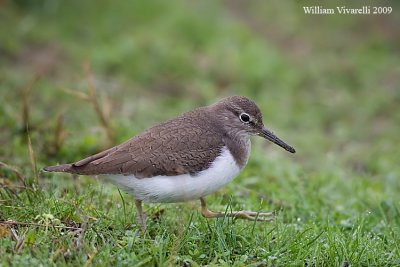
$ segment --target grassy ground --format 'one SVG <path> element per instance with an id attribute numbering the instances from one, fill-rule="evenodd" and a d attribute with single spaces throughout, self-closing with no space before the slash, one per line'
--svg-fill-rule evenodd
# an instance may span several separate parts
<path id="1" fill-rule="evenodd" d="M 74 1 L 43 0 L 39 1 L 3 1 L 0 16 L 0 204 L 0 253 L 2 266 L 90 266 L 206 265 L 268 266 L 400 266 L 400 137 L 400 57 L 399 4 L 390 1 L 394 11 L 391 15 L 329 16 L 304 16 L 301 4 L 292 2 L 195 1 Z M 266 125 L 298 150 L 294 156 L 263 140 L 254 139 L 251 158 L 243 172 L 228 186 L 206 199 L 213 210 L 243 209 L 278 212 L 274 222 L 258 223 L 230 219 L 208 220 L 201 217 L 198 202 L 162 205 L 146 205 L 145 210 L 153 218 L 148 221 L 148 232 L 142 236 L 136 223 L 133 199 L 110 184 L 102 184 L 92 178 L 39 172 L 46 165 L 74 161 L 123 141 L 156 123 L 198 106 L 210 104 L 222 97 L 235 94 L 245 95 L 255 100 L 263 111 Z M 362 6 L 362 1 L 351 4 Z"/>

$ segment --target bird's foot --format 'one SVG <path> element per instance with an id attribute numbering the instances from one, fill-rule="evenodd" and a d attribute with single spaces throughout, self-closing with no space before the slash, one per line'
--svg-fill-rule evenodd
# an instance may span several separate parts
<path id="1" fill-rule="evenodd" d="M 231 212 L 227 213 L 228 216 L 236 218 L 251 220 L 262 221 L 271 221 L 274 219 L 274 215 L 273 212 L 264 212 L 244 211 L 238 211 L 236 212 Z"/>
<path id="2" fill-rule="evenodd" d="M 209 218 L 230 217 L 238 218 L 241 219 L 245 219 L 254 221 L 271 221 L 275 218 L 273 212 L 264 212 L 244 211 L 222 212 L 215 212 L 208 209 L 205 202 L 204 198 L 200 198 L 201 204 L 201 212 L 204 217 Z"/>

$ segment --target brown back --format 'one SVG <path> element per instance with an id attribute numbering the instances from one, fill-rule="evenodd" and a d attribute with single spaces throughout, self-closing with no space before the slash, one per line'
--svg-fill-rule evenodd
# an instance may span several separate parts
<path id="1" fill-rule="evenodd" d="M 159 175 L 163 175 L 170 176 L 189 173 L 195 173 L 209 167 L 212 162 L 220 153 L 223 146 L 222 136 L 210 127 L 204 122 L 209 119 L 206 112 L 201 108 L 190 112 L 186 113 L 179 117 L 155 126 L 125 142 L 124 143 L 95 155 L 74 163 L 62 171 L 73 173 L 90 175 L 105 174 L 115 174 L 134 175 L 139 178 L 144 178 Z"/>

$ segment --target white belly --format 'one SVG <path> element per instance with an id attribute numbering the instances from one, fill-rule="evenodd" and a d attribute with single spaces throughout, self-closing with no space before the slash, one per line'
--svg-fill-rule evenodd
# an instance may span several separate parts
<path id="1" fill-rule="evenodd" d="M 207 170 L 202 171 L 194 176 L 187 174 L 175 176 L 157 176 L 150 178 L 145 178 L 139 179 L 132 175 L 128 176 L 120 175 L 110 175 L 105 177 L 110 181 L 129 193 L 133 195 L 137 199 L 146 202 L 155 203 L 180 202 L 199 198 L 207 195 L 219 189 L 231 181 L 240 172 L 240 168 L 236 163 L 228 148 L 224 147 L 221 153 Z"/>

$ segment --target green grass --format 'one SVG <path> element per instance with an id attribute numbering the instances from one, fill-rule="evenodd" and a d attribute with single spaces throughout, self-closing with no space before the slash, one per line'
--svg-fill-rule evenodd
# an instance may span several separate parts
<path id="1" fill-rule="evenodd" d="M 301 3 L 282 2 L 206 1 L 199 2 L 173 1 L 74 1 L 42 0 L 38 1 L 6 1 L 0 12 L 0 162 L 6 163 L 0 167 L 0 220 L 10 222 L 0 225 L 0 265 L 5 266 L 161 266 L 235 265 L 239 266 L 400 266 L 400 137 L 400 52 L 398 43 L 400 16 L 398 3 L 391 3 L 394 13 L 386 16 L 304 16 Z M 109 184 L 103 184 L 91 177 L 74 177 L 64 174 L 47 174 L 39 171 L 46 165 L 75 161 L 123 141 L 155 124 L 198 106 L 210 104 L 225 96 L 236 94 L 244 95 L 255 100 L 263 112 L 266 126 L 297 149 L 297 153 L 292 155 L 264 140 L 254 138 L 249 163 L 240 175 L 225 188 L 206 198 L 212 210 L 256 210 L 277 212 L 275 220 L 269 223 L 244 221 L 227 218 L 208 220 L 199 215 L 199 201 L 177 204 L 144 205 L 149 217 L 147 233 L 141 235 L 135 217 L 133 198 Z M 89 87 L 84 64 L 90 64 L 100 110 L 95 110 L 93 102 L 84 99 Z M 156 213 L 162 208 L 164 212 L 160 220 Z M 353 6 L 362 5 L 363 1 L 355 1 Z M 30 154 L 28 135 L 32 144 Z"/>

